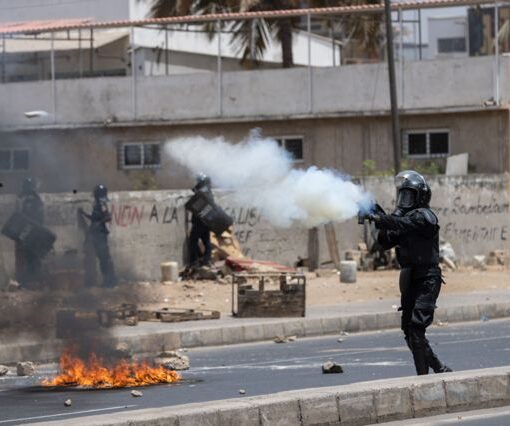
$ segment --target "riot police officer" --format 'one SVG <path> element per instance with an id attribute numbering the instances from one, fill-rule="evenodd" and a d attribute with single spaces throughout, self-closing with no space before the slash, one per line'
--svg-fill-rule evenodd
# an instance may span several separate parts
<path id="1" fill-rule="evenodd" d="M 211 256 L 212 250 L 210 236 L 211 229 L 203 222 L 197 214 L 193 213 L 191 221 L 192 225 L 189 238 L 189 264 L 194 265 L 198 264 L 205 265 L 209 265 L 211 262 Z M 191 189 L 195 193 L 200 192 L 214 205 L 214 197 L 212 193 L 210 178 L 204 174 L 198 174 L 196 181 L 196 185 Z M 201 241 L 204 247 L 204 253 L 201 252 L 199 245 L 199 241 Z"/>
<path id="2" fill-rule="evenodd" d="M 15 260 L 16 278 L 22 287 L 30 287 L 41 279 L 41 258 L 37 252 L 27 247 L 23 246 L 20 242 L 15 242 Z M 39 195 L 36 190 L 36 186 L 35 182 L 32 178 L 28 177 L 23 180 L 21 190 L 18 195 L 17 204 L 17 211 L 21 213 L 26 217 L 35 223 L 42 226 L 44 223 L 44 205 Z"/>
<path id="3" fill-rule="evenodd" d="M 79 212 L 90 221 L 87 238 L 90 238 L 96 255 L 99 261 L 100 269 L 103 279 L 103 287 L 107 287 L 111 288 L 115 286 L 117 282 L 108 244 L 108 236 L 109 232 L 106 225 L 112 218 L 107 206 L 108 198 L 108 193 L 107 188 L 103 185 L 99 184 L 94 189 L 94 203 L 91 215 L 87 214 L 80 208 Z"/>
<path id="4" fill-rule="evenodd" d="M 430 208 L 431 190 L 423 176 L 411 169 L 400 173 L 395 177 L 396 193 L 396 210 L 388 216 L 380 211 L 369 216 L 379 230 L 378 241 L 386 250 L 395 247 L 398 261 L 401 267 L 400 279 L 402 326 L 406 342 L 412 353 L 416 370 L 418 375 L 428 374 L 430 367 L 436 373 L 453 371 L 441 362 L 431 348 L 425 336 L 426 328 L 433 322 L 434 312 L 442 283 L 441 271 L 439 267 L 439 226 L 437 217 Z"/>

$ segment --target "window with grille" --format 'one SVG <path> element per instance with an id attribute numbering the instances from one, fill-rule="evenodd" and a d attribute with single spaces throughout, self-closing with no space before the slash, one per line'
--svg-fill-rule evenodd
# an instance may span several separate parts
<path id="1" fill-rule="evenodd" d="M 121 145 L 120 160 L 121 167 L 126 169 L 135 168 L 152 168 L 159 167 L 161 163 L 160 154 L 160 143 L 126 143 Z"/>
<path id="2" fill-rule="evenodd" d="M 462 37 L 454 37 L 450 38 L 437 38 L 437 45 L 438 53 L 461 53 L 466 52 L 466 38 Z"/>
<path id="3" fill-rule="evenodd" d="M 294 161 L 303 161 L 304 157 L 303 152 L 303 137 L 299 136 L 290 136 L 286 137 L 276 137 L 274 138 L 278 144 L 287 150 L 291 154 Z"/>
<path id="4" fill-rule="evenodd" d="M 29 149 L 0 149 L 0 171 L 25 171 L 29 169 Z"/>
<path id="5" fill-rule="evenodd" d="M 426 131 L 409 131 L 404 133 L 404 142 L 403 146 L 405 155 L 412 158 L 427 158 L 447 156 L 449 155 L 450 149 L 449 130 L 428 130 Z"/>

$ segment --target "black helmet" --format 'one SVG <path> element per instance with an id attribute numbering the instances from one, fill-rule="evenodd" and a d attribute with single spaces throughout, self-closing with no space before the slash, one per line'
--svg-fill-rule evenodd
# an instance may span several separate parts
<path id="1" fill-rule="evenodd" d="M 28 177 L 24 179 L 22 183 L 21 193 L 24 194 L 29 194 L 35 192 L 36 189 L 34 180 L 32 178 Z"/>
<path id="2" fill-rule="evenodd" d="M 423 176 L 415 171 L 411 170 L 407 170 L 399 173 L 395 178 L 395 183 L 397 191 L 397 208 L 405 211 L 409 211 L 416 208 L 424 207 L 428 207 L 431 197 L 431 190 Z"/>
<path id="3" fill-rule="evenodd" d="M 211 186 L 211 180 L 208 176 L 203 173 L 201 173 L 196 176 L 196 184 L 194 188 L 196 190 L 210 190 Z"/>
<path id="4" fill-rule="evenodd" d="M 108 192 L 107 187 L 101 184 L 98 184 L 94 189 L 93 194 L 95 199 L 98 200 L 103 199 L 107 199 Z"/>

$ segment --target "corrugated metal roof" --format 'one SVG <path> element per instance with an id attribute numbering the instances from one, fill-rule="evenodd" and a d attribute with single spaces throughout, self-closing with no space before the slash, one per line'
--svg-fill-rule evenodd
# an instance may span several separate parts
<path id="1" fill-rule="evenodd" d="M 40 38 L 6 38 L 3 46 L 0 47 L 0 50 L 9 53 L 21 53 L 43 51 L 47 51 L 51 50 L 51 40 L 46 36 L 44 39 Z M 93 32 L 93 44 L 94 48 L 100 48 L 123 38 L 129 36 L 129 30 L 121 28 Z M 53 49 L 56 51 L 63 51 L 77 49 L 88 49 L 90 45 L 88 34 L 82 34 L 83 39 L 80 44 L 76 30 L 70 30 L 71 36 L 70 40 L 64 39 L 58 39 L 53 41 Z"/>
<path id="2" fill-rule="evenodd" d="M 23 34 L 33 34 L 43 32 L 55 32 L 75 29 L 129 27 L 136 26 L 193 23 L 260 18 L 279 18 L 305 16 L 309 14 L 314 15 L 339 15 L 346 14 L 379 13 L 383 12 L 384 8 L 382 4 L 368 5 L 299 9 L 237 13 L 230 13 L 153 18 L 138 20 L 122 20 L 101 22 L 77 19 L 48 21 L 35 21 L 4 24 L 0 24 L 0 35 Z M 392 2 L 392 10 L 401 10 L 479 5 L 495 4 L 495 0 L 419 0 L 413 1 Z M 509 4 L 510 0 L 499 0 L 498 5 Z"/>
<path id="3" fill-rule="evenodd" d="M 0 34 L 24 34 L 28 33 L 32 34 L 44 32 L 52 31 L 57 27 L 64 27 L 68 28 L 72 27 L 83 26 L 91 23 L 93 20 L 89 18 L 81 19 L 68 19 L 46 20 L 42 20 L 19 22 L 12 22 L 0 23 Z"/>

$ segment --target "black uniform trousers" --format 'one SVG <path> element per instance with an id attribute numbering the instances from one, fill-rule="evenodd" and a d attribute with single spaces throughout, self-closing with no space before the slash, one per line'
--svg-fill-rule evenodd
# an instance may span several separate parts
<path id="1" fill-rule="evenodd" d="M 401 327 L 404 333 L 406 342 L 413 355 L 416 368 L 418 375 L 427 374 L 430 366 L 435 372 L 439 372 L 443 366 L 431 348 L 429 342 L 425 336 L 426 328 L 433 323 L 436 301 L 440 292 L 442 281 L 441 275 L 438 267 L 427 268 L 424 272 L 423 267 L 413 268 L 402 268 L 400 275 L 401 307 L 402 312 L 401 323 Z"/>
<path id="2" fill-rule="evenodd" d="M 40 256 L 27 249 L 17 241 L 15 244 L 15 257 L 16 279 L 23 288 L 36 288 L 37 284 L 40 284 L 42 263 Z"/>
<path id="3" fill-rule="evenodd" d="M 190 265 L 197 263 L 200 259 L 200 263 L 206 265 L 210 263 L 211 259 L 212 249 L 210 237 L 210 229 L 199 220 L 192 220 L 192 226 L 189 238 L 189 261 Z M 203 241 L 202 242 L 205 251 L 202 255 L 199 245 L 199 241 Z"/>
<path id="4" fill-rule="evenodd" d="M 107 238 L 108 238 L 107 234 L 103 232 L 94 232 L 90 234 L 90 236 L 94 249 L 96 255 L 99 261 L 100 270 L 103 278 L 103 287 L 115 287 L 117 282 L 108 244 Z"/>

